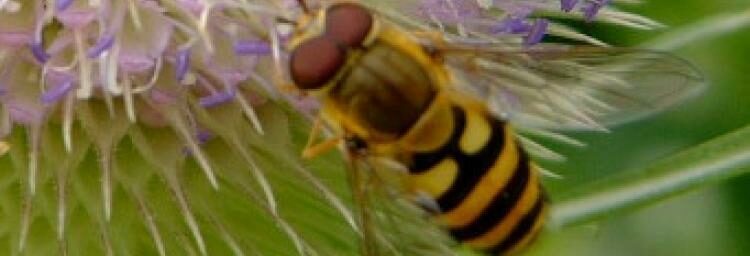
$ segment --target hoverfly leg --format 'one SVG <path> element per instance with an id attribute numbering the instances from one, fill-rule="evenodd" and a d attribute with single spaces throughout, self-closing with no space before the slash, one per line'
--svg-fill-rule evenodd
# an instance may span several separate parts
<path id="1" fill-rule="evenodd" d="M 0 156 L 2 156 L 6 154 L 9 150 L 10 149 L 10 145 L 6 142 L 4 141 L 0 141 Z"/>
<path id="2" fill-rule="evenodd" d="M 312 126 L 310 131 L 308 134 L 308 139 L 305 146 L 305 149 L 310 148 L 312 144 L 313 144 L 319 133 L 322 128 L 322 121 L 320 117 L 321 116 L 317 116 L 313 122 L 313 126 Z"/>
<path id="3" fill-rule="evenodd" d="M 329 151 L 341 143 L 343 137 L 335 137 L 305 148 L 302 153 L 302 159 L 310 159 L 319 156 L 319 155 Z"/>
<path id="4" fill-rule="evenodd" d="M 327 139 L 323 141 L 316 144 L 315 143 L 322 129 L 322 121 L 319 116 L 314 122 L 309 135 L 308 140 L 305 147 L 302 152 L 302 159 L 310 159 L 315 157 L 332 149 L 343 141 L 343 136 L 337 136 L 333 138 Z"/>
<path id="5" fill-rule="evenodd" d="M 379 255 L 376 240 L 376 229 L 371 209 L 370 208 L 373 202 L 370 193 L 371 178 L 372 172 L 362 169 L 370 167 L 363 156 L 355 153 L 350 148 L 346 155 L 349 167 L 347 172 L 354 203 L 359 211 L 356 211 L 359 224 L 361 231 L 361 238 L 360 254 L 366 256 L 374 256 Z"/>
<path id="6" fill-rule="evenodd" d="M 441 49 L 447 48 L 448 44 L 449 45 L 444 36 L 441 32 L 435 31 L 418 31 L 413 33 L 417 38 L 426 40 L 427 44 L 423 45 L 426 52 L 433 58 L 439 60 L 443 58 Z"/>

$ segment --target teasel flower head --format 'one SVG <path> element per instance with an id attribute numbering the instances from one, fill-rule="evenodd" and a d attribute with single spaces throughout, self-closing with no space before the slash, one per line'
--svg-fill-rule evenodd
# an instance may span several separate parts
<path id="1" fill-rule="evenodd" d="M 0 139 L 0 150 L 8 152 L 0 160 L 0 181 L 1 250 L 7 253 L 25 252 L 34 255 L 71 254 L 242 255 L 259 253 L 277 255 L 338 255 L 356 252 L 362 230 L 354 215 L 341 159 L 330 157 L 309 164 L 298 159 L 310 115 L 318 106 L 312 99 L 278 90 L 277 84 L 287 79 L 282 66 L 288 54 L 283 46 L 288 34 L 276 21 L 278 17 L 292 17 L 302 12 L 296 1 L 198 0 L 125 0 L 121 1 L 81 0 L 0 1 Z M 659 27 L 650 20 L 611 8 L 606 0 L 573 1 L 453 0 L 374 1 L 362 1 L 404 27 L 439 30 L 455 40 L 484 40 L 520 43 L 518 47 L 532 47 L 549 34 L 596 44 L 604 44 L 554 21 L 561 19 L 599 20 L 644 29 Z M 384 228 L 375 236 L 385 250 L 448 251 L 451 245 L 435 243 L 433 237 L 443 237 L 422 218 L 403 200 L 384 200 L 386 193 L 369 210 L 386 215 L 395 229 Z M 416 233 L 415 239 L 402 239 Z"/>

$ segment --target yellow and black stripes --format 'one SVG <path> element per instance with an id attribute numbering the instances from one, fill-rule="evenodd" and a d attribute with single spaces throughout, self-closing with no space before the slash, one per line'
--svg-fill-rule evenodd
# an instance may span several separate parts
<path id="1" fill-rule="evenodd" d="M 502 220 L 506 217 L 513 207 L 519 200 L 528 184 L 529 176 L 529 171 L 527 170 L 528 162 L 520 162 L 518 167 L 510 180 L 500 192 L 494 195 L 484 195 L 494 197 L 487 206 L 482 211 L 477 218 L 473 220 L 467 225 L 450 229 L 450 234 L 459 240 L 463 241 L 478 237 L 490 231 L 498 220 Z M 523 157 L 521 160 L 525 160 Z"/>
<path id="2" fill-rule="evenodd" d="M 409 169 L 413 177 L 428 177 L 452 179 L 436 183 L 446 187 L 442 189 L 431 189 L 436 200 L 441 212 L 436 215 L 437 220 L 446 226 L 453 237 L 475 248 L 480 248 L 497 255 L 515 251 L 524 246 L 535 236 L 541 225 L 545 205 L 543 193 L 537 176 L 527 155 L 516 143 L 511 129 L 502 121 L 482 111 L 460 106 L 452 106 L 453 130 L 451 134 L 438 149 L 428 152 L 414 153 Z M 448 177 L 444 175 L 429 175 L 433 173 L 455 173 Z M 456 163 L 448 165 L 444 163 Z"/>

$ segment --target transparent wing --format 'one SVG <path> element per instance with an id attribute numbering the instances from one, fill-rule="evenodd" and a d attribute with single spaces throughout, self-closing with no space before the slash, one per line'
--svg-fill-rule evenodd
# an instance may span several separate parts
<path id="1" fill-rule="evenodd" d="M 449 67 L 457 80 L 456 86 L 484 98 L 495 112 L 519 125 L 552 129 L 604 130 L 611 125 L 643 117 L 657 112 L 697 94 L 704 88 L 704 79 L 701 73 L 688 62 L 669 53 L 635 49 L 557 46 L 546 45 L 519 50 L 509 50 L 489 45 L 481 46 L 447 46 L 436 47 L 443 55 Z"/>

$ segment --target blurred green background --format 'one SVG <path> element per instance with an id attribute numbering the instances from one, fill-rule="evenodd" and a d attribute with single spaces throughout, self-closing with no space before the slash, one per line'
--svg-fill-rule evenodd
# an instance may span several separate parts
<path id="1" fill-rule="evenodd" d="M 750 124 L 750 60 L 750 27 L 745 27 L 720 36 L 702 39 L 677 50 L 675 54 L 689 60 L 705 73 L 709 83 L 707 90 L 699 97 L 661 114 L 617 127 L 609 134 L 575 134 L 590 146 L 580 149 L 561 146 L 553 148 L 568 156 L 569 160 L 562 164 L 546 165 L 566 177 L 561 180 L 547 179 L 545 183 L 553 200 L 565 197 L 566 193 L 586 184 L 604 180 L 614 175 L 621 175 L 623 170 L 636 170 L 650 163 L 720 135 Z M 597 222 L 566 229 L 549 231 L 530 252 L 531 255 L 750 255 L 750 199 L 750 174 L 717 184 L 712 184 L 662 200 L 630 212 L 613 214 Z M 663 35 L 715 15 L 744 12 L 750 16 L 750 2 L 746 0 L 724 0 L 714 1 L 692 0 L 679 1 L 653 0 L 639 5 L 618 6 L 669 25 L 668 29 L 657 31 L 641 31 L 624 29 L 615 26 L 586 24 L 579 27 L 586 33 L 616 45 L 636 46 Z"/>

